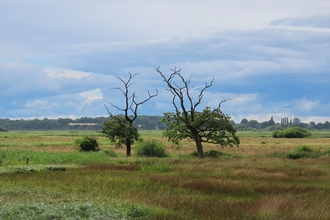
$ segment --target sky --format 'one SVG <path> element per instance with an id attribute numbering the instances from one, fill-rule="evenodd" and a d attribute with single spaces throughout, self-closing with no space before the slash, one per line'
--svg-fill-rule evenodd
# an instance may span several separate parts
<path id="1" fill-rule="evenodd" d="M 122 113 L 111 106 L 110 102 L 120 107 L 124 106 L 125 98 L 118 88 L 123 88 L 123 84 L 119 79 L 127 80 L 130 73 L 135 75 L 129 88 L 131 93 L 135 93 L 138 101 L 142 101 L 148 97 L 148 90 L 152 95 L 158 91 L 158 95 L 139 107 L 138 115 L 161 115 L 165 112 L 174 111 L 171 93 L 166 90 L 166 84 L 155 70 L 158 66 L 165 76 L 169 76 L 174 68 L 181 69 L 181 74 L 187 79 L 191 77 L 192 96 L 196 102 L 200 89 L 214 78 L 213 86 L 206 90 L 199 108 L 215 107 L 223 100 L 230 100 L 221 105 L 222 111 L 238 123 L 244 118 L 249 120 L 268 121 L 273 115 L 275 122 L 280 122 L 282 117 L 299 118 L 303 122 L 330 122 L 330 0 L 324 0 L 191 0 L 125 0 L 121 1 L 105 0 L 10 0 L 0 0 L 0 118 L 20 119 L 49 118 L 71 118 L 109 116 L 105 106 L 114 114 Z"/>

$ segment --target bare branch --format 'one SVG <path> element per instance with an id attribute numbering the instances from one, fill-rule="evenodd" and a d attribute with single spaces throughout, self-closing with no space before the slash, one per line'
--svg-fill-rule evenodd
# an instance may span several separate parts
<path id="1" fill-rule="evenodd" d="M 213 78 L 210 83 L 210 84 L 205 83 L 205 86 L 204 87 L 200 92 L 198 100 L 194 105 L 194 109 L 196 109 L 196 107 L 200 104 L 203 97 L 203 94 L 206 89 L 211 87 L 213 85 L 214 77 Z"/>
<path id="2" fill-rule="evenodd" d="M 110 102 L 108 102 L 110 105 L 118 110 L 123 111 L 125 111 L 125 109 L 119 108 L 119 107 L 115 105 Z M 109 112 L 109 111 L 108 110 L 108 112 Z"/>
<path id="3" fill-rule="evenodd" d="M 225 99 L 227 100 L 223 100 L 219 103 L 217 108 L 215 109 L 220 109 L 222 103 L 227 102 L 225 101 L 230 101 L 232 99 Z"/>
<path id="4" fill-rule="evenodd" d="M 148 92 L 148 98 L 140 102 L 136 102 L 136 94 L 133 92 L 130 96 L 129 91 L 129 89 L 132 84 L 131 81 L 134 76 L 139 75 L 137 74 L 139 73 L 135 74 L 128 73 L 129 75 L 128 79 L 126 81 L 122 78 L 121 77 L 117 77 L 124 85 L 123 89 L 119 87 L 113 88 L 121 91 L 125 98 L 125 106 L 122 108 L 110 102 L 109 103 L 110 105 L 120 111 L 123 111 L 124 113 L 125 118 L 131 125 L 136 118 L 137 116 L 137 111 L 138 107 L 148 101 L 152 98 L 158 95 L 158 91 L 156 88 L 156 94 L 150 94 L 149 90 Z M 129 111 L 133 114 L 133 118 L 129 118 Z M 111 115 L 111 114 L 107 108 L 108 113 Z"/>

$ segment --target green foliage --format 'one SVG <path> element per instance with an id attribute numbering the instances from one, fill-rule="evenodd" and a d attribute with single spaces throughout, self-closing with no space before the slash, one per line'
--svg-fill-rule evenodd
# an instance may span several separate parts
<path id="1" fill-rule="evenodd" d="M 329 154 L 330 156 L 330 147 L 326 149 L 325 154 Z M 1 165 L 1 164 L 0 163 L 0 165 Z"/>
<path id="2" fill-rule="evenodd" d="M 164 118 L 163 116 L 162 122 L 166 124 L 166 129 L 163 133 L 163 136 L 168 137 L 169 140 L 176 144 L 180 141 L 185 138 L 195 139 L 195 132 L 201 137 L 201 141 L 210 143 L 214 144 L 218 144 L 222 146 L 238 146 L 240 142 L 238 137 L 235 135 L 236 131 L 230 122 L 230 116 L 223 114 L 221 110 L 217 108 L 211 111 L 210 107 L 206 107 L 202 112 L 194 112 L 194 117 L 192 117 L 190 112 L 187 118 L 182 114 L 178 114 L 171 112 L 164 113 Z M 182 118 L 188 119 L 187 123 L 182 120 Z"/>
<path id="3" fill-rule="evenodd" d="M 0 219 L 35 219 L 33 220 L 56 219 L 125 219 L 132 217 L 131 214 L 132 209 L 128 210 L 126 215 L 124 210 L 120 210 L 114 207 L 108 205 L 87 203 L 59 203 L 55 202 L 49 203 L 42 203 L 30 203 L 26 204 L 22 203 L 21 204 L 17 203 L 12 204 L 0 203 Z M 139 217 L 142 217 L 145 213 L 139 212 Z M 139 211 L 141 208 L 134 208 Z"/>
<path id="4" fill-rule="evenodd" d="M 135 153 L 139 156 L 152 157 L 167 157 L 168 155 L 165 150 L 163 145 L 159 142 L 154 141 L 156 140 L 152 140 L 150 141 L 143 141 L 136 145 Z"/>
<path id="5" fill-rule="evenodd" d="M 301 128 L 297 127 L 294 127 L 283 130 L 274 130 L 272 134 L 273 138 L 303 138 L 310 137 L 311 135 L 311 133 Z"/>
<path id="6" fill-rule="evenodd" d="M 57 171 L 66 171 L 66 167 L 56 166 L 53 166 L 49 167 L 45 167 L 45 170 L 54 172 Z"/>
<path id="7" fill-rule="evenodd" d="M 303 152 L 310 153 L 315 152 L 313 151 L 315 150 L 310 147 L 306 145 L 302 145 L 300 146 L 296 148 L 295 148 L 294 152 L 299 153 Z"/>
<path id="8" fill-rule="evenodd" d="M 4 128 L 0 127 L 0 132 L 8 132 L 8 130 Z"/>
<path id="9" fill-rule="evenodd" d="M 80 152 L 85 151 L 98 151 L 99 149 L 99 145 L 96 138 L 87 136 L 82 137 L 84 138 L 78 138 L 75 140 L 75 144 L 78 148 Z"/>
<path id="10" fill-rule="evenodd" d="M 88 152 L 84 153 L 78 152 L 59 152 L 61 153 L 53 152 L 36 151 L 20 150 L 21 151 L 13 150 L 0 150 L 0 160 L 2 160 L 3 166 L 10 165 L 17 165 L 22 164 L 20 165 L 26 164 L 26 158 L 29 158 L 29 164 L 33 165 L 38 164 L 77 164 L 100 163 L 105 163 L 109 161 L 109 154 L 104 151 L 93 152 L 93 153 Z"/>
<path id="11" fill-rule="evenodd" d="M 131 145 L 132 144 L 139 139 L 139 134 L 137 128 L 134 127 L 130 125 L 128 121 L 122 116 L 117 116 L 112 118 L 108 121 L 102 124 L 102 130 L 100 131 L 104 136 L 108 137 L 111 142 L 115 144 L 117 148 L 121 148 L 124 145 L 128 146 L 127 145 L 128 141 Z"/>
<path id="12" fill-rule="evenodd" d="M 306 145 L 303 145 L 298 147 L 294 150 L 294 152 L 288 154 L 287 157 L 287 158 L 291 159 L 308 158 L 318 158 L 323 155 L 325 154 L 319 151 L 316 151 L 310 147 Z"/>
<path id="13" fill-rule="evenodd" d="M 309 158 L 318 158 L 322 156 L 327 154 L 327 150 L 326 152 L 322 152 L 318 150 L 314 150 L 314 149 L 306 145 L 302 145 L 298 147 L 291 153 L 281 152 L 274 152 L 268 155 L 272 157 L 285 158 L 292 159 Z"/>
<path id="14" fill-rule="evenodd" d="M 127 212 L 127 216 L 133 218 L 133 219 L 138 218 L 140 218 L 146 215 L 147 214 L 147 210 L 142 208 L 140 208 L 133 204 L 129 209 Z"/>
<path id="15" fill-rule="evenodd" d="M 117 157 L 117 154 L 112 150 L 105 150 L 104 153 L 110 157 L 114 157 L 112 158 Z"/>
<path id="16" fill-rule="evenodd" d="M 140 170 L 144 171 L 157 172 L 168 172 L 173 170 L 173 169 L 170 165 L 166 164 L 161 164 L 159 165 L 145 165 L 141 166 Z"/>
<path id="17" fill-rule="evenodd" d="M 208 150 L 210 151 L 206 151 L 204 154 L 204 157 L 209 158 L 219 158 L 223 156 L 231 156 L 230 154 L 224 153 L 220 151 L 212 150 Z M 198 157 L 198 155 L 197 151 L 195 151 L 191 153 L 190 152 L 189 156 L 196 157 Z"/>

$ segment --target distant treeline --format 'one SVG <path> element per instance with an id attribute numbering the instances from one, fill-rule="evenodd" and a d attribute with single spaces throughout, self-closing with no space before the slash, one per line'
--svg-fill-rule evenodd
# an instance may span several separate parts
<path id="1" fill-rule="evenodd" d="M 93 118 L 89 117 L 83 117 L 76 119 L 63 118 L 55 119 L 38 119 L 22 120 L 0 119 L 0 131 L 19 130 L 71 130 L 100 130 L 102 123 L 108 121 L 110 117 L 97 117 Z M 254 130 L 269 130 L 269 131 L 282 129 L 288 127 L 274 122 L 272 117 L 269 121 L 259 122 L 255 120 L 251 120 L 243 119 L 238 123 L 231 121 L 235 129 L 239 131 Z M 161 121 L 162 116 L 150 116 L 140 115 L 134 122 L 134 126 L 141 130 L 164 130 L 165 128 L 164 124 Z M 327 120 L 325 123 L 317 123 L 312 122 L 308 123 L 301 123 L 298 125 L 293 125 L 306 129 L 313 130 L 330 130 L 330 124 Z"/>
<path id="2" fill-rule="evenodd" d="M 87 117 L 82 117 L 77 119 L 62 118 L 56 119 L 46 119 L 48 118 L 40 119 L 31 119 L 27 120 L 19 119 L 21 120 L 0 119 L 0 131 L 17 130 L 71 130 L 69 129 L 76 130 L 100 130 L 102 123 L 108 121 L 110 117 L 97 117 L 93 118 Z M 147 130 L 153 130 L 157 129 L 161 130 L 166 129 L 161 121 L 162 116 L 138 116 L 134 122 L 134 126 L 140 129 Z"/>
<path id="3" fill-rule="evenodd" d="M 279 123 L 275 123 L 275 122 L 272 117 L 269 121 L 265 121 L 260 123 L 256 120 L 252 120 L 242 119 L 240 123 L 236 123 L 232 120 L 231 122 L 234 126 L 235 129 L 239 131 L 254 130 L 270 130 L 268 131 L 279 130 L 284 129 L 290 127 L 300 127 L 304 129 L 311 130 L 330 130 L 330 124 L 327 120 L 325 123 L 314 123 L 313 121 L 309 123 L 301 123 L 293 125 L 283 125 Z"/>

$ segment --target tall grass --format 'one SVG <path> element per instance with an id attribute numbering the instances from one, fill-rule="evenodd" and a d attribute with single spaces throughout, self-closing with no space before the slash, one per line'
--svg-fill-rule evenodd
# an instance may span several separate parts
<path id="1" fill-rule="evenodd" d="M 63 152 L 59 153 L 53 152 L 44 152 L 28 150 L 13 151 L 11 150 L 0 150 L 0 160 L 2 161 L 2 165 L 8 165 L 25 164 L 28 157 L 28 163 L 33 165 L 34 164 L 78 164 L 101 163 L 108 163 L 114 155 L 110 154 L 106 151 L 94 152 Z"/>
<path id="2" fill-rule="evenodd" d="M 43 219 L 69 219 L 197 219 L 330 219 L 330 163 L 329 156 L 291 160 L 284 157 L 268 157 L 269 153 L 274 152 L 290 153 L 300 146 L 307 145 L 315 151 L 328 152 L 330 146 L 327 138 L 310 138 L 303 140 L 277 140 L 267 137 L 242 137 L 240 147 L 226 148 L 222 149 L 213 145 L 205 145 L 205 151 L 215 150 L 235 156 L 230 157 L 206 158 L 202 160 L 186 156 L 195 150 L 194 144 L 188 141 L 184 142 L 180 150 L 158 135 L 146 132 L 144 139 L 163 141 L 171 156 L 166 158 L 145 158 L 135 157 L 127 158 L 121 152 L 126 149 L 116 149 L 111 145 L 106 144 L 106 139 L 99 138 L 104 142 L 101 146 L 102 151 L 85 153 L 70 151 L 54 152 L 51 146 L 43 147 L 44 151 L 38 150 L 38 146 L 30 146 L 29 150 L 15 150 L 15 146 L 0 150 L 1 169 L 7 169 L 7 172 L 0 172 L 0 219 Z M 119 156 L 114 158 L 105 150 L 114 150 Z M 51 141 L 67 140 L 68 136 L 59 136 Z M 68 169 L 45 169 L 58 166 Z M 22 141 L 35 139 L 22 137 Z M 29 156 L 29 164 L 24 163 Z M 306 152 L 306 146 L 300 149 Z M 39 134 L 41 139 L 46 137 Z"/>

